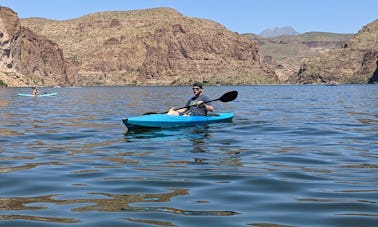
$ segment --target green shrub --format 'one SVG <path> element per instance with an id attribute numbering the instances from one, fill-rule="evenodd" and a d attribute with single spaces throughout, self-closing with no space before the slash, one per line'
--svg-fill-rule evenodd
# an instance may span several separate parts
<path id="1" fill-rule="evenodd" d="M 7 84 L 1 80 L 0 81 L 0 87 L 7 87 Z"/>

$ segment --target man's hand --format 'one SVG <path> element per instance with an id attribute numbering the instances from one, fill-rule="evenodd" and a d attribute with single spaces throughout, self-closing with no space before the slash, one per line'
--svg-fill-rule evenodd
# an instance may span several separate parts
<path id="1" fill-rule="evenodd" d="M 204 106 L 206 104 L 202 101 L 198 101 L 197 104 L 198 107 Z"/>

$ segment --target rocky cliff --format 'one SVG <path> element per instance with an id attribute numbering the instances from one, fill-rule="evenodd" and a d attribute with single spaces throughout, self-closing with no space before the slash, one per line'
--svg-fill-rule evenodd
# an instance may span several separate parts
<path id="1" fill-rule="evenodd" d="M 10 86 L 31 86 L 35 85 L 42 86 L 63 85 L 67 85 L 66 68 L 62 49 L 59 48 L 57 44 L 41 36 L 34 33 L 26 27 L 21 26 L 19 19 L 16 13 L 10 9 L 5 7 L 0 7 L 0 83 Z"/>
<path id="2" fill-rule="evenodd" d="M 64 51 L 64 58 L 71 64 L 67 66 L 68 78 L 72 85 L 104 85 L 108 86 L 117 85 L 173 85 L 188 84 L 195 80 L 203 81 L 212 84 L 248 84 L 277 83 L 277 77 L 273 71 L 260 63 L 259 51 L 256 43 L 229 30 L 218 23 L 209 20 L 186 17 L 175 10 L 168 8 L 157 8 L 153 9 L 113 12 L 105 12 L 92 14 L 73 20 L 55 21 L 38 18 L 22 19 L 22 25 L 29 28 L 36 33 L 47 37 L 60 46 Z"/>
<path id="3" fill-rule="evenodd" d="M 273 69 L 278 77 L 279 81 L 282 83 L 295 83 L 298 77 L 298 72 L 300 68 L 302 61 L 307 58 L 320 55 L 338 47 L 343 46 L 349 41 L 352 36 L 351 34 L 342 34 L 319 32 L 308 32 L 302 34 L 276 37 L 272 38 L 265 38 L 251 33 L 242 35 L 258 43 L 260 51 L 261 61 Z"/>
<path id="4" fill-rule="evenodd" d="M 297 80 L 297 82 L 302 84 L 313 83 L 375 83 L 374 76 L 377 71 L 378 59 L 378 20 L 376 20 L 371 23 L 363 27 L 358 33 L 353 36 L 349 42 L 341 47 L 332 50 L 319 56 L 310 58 L 304 61 L 300 68 Z"/>

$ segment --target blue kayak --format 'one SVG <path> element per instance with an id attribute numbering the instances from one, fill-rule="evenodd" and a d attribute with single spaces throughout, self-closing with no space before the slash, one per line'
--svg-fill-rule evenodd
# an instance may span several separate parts
<path id="1" fill-rule="evenodd" d="M 164 114 L 151 114 L 134 117 L 127 118 L 121 119 L 125 125 L 129 130 L 141 128 L 168 128 L 172 127 L 193 126 L 203 124 L 207 124 L 214 123 L 218 122 L 231 121 L 233 117 L 233 113 L 220 113 L 216 114 L 212 114 L 207 116 L 175 116 Z"/>
<path id="2" fill-rule="evenodd" d="M 59 93 L 55 92 L 53 93 L 45 93 L 36 95 L 24 93 L 18 93 L 18 96 L 31 97 L 43 97 L 54 96 L 58 94 Z"/>

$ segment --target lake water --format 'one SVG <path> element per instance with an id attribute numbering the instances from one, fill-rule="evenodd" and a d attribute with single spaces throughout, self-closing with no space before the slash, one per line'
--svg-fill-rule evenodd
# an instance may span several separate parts
<path id="1" fill-rule="evenodd" d="M 213 103 L 217 112 L 233 112 L 235 116 L 232 122 L 168 130 L 157 130 L 141 133 L 128 133 L 120 119 L 152 111 L 159 112 L 166 111 L 170 106 L 182 107 L 192 94 L 191 87 L 137 87 L 41 88 L 42 91 L 59 92 L 57 97 L 17 97 L 18 92 L 32 93 L 30 88 L 0 88 L 0 226 L 7 226 L 231 226 L 281 227 L 286 226 L 378 226 L 378 85 L 343 85 L 337 86 L 285 85 L 281 86 L 209 86 L 204 89 L 210 99 L 216 99 L 228 91 L 237 90 L 240 94 L 235 101 L 224 103 L 218 101 Z"/>

